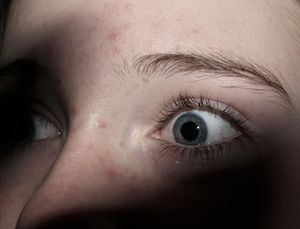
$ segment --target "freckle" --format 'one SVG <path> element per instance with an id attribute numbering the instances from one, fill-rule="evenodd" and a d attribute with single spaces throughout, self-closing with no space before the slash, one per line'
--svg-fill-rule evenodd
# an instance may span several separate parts
<path id="1" fill-rule="evenodd" d="M 102 120 L 99 124 L 99 128 L 103 129 L 107 127 L 107 123 L 106 123 L 103 121 Z"/>

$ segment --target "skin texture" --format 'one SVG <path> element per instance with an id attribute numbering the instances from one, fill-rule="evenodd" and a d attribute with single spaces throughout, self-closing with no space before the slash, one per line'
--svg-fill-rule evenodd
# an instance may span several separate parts
<path id="1" fill-rule="evenodd" d="M 39 80 L 39 85 L 52 85 L 37 93 L 55 117 L 62 135 L 56 139 L 34 144 L 11 158 L 0 166 L 0 228 L 14 228 L 18 220 L 18 228 L 44 228 L 51 223 L 56 226 L 65 223 L 82 223 L 92 228 L 121 228 L 134 225 L 152 226 L 162 224 L 188 227 L 189 223 L 197 223 L 205 228 L 228 225 L 239 228 L 300 228 L 300 180 L 300 145 L 298 140 L 300 135 L 300 6 L 297 1 L 263 0 L 220 1 L 216 0 L 137 1 L 75 0 L 60 1 L 56 0 L 16 0 L 12 3 L 3 49 L 0 56 L 2 64 L 20 58 L 31 58 L 45 67 L 48 78 Z M 231 105 L 246 116 L 259 133 L 259 144 L 245 146 L 244 152 L 263 151 L 258 160 L 247 159 L 215 169 L 213 163 L 195 168 L 189 164 L 193 159 L 180 163 L 171 156 L 165 156 L 160 160 L 156 160 L 161 154 L 152 134 L 156 124 L 152 117 L 160 111 L 163 103 L 182 91 L 187 91 L 195 97 L 199 95 Z M 274 92 L 256 85 L 247 83 L 243 79 L 223 77 L 198 79 L 198 74 L 194 73 L 188 79 L 181 74 L 168 78 L 138 73 L 129 68 L 138 56 L 156 53 L 175 53 L 195 50 L 202 53 L 220 53 L 224 56 L 237 56 L 266 67 L 276 74 L 290 98 L 292 109 L 285 109 Z"/>

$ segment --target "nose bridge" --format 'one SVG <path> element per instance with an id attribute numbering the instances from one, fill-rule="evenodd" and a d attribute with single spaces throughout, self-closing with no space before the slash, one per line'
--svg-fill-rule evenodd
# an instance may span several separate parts
<path id="1" fill-rule="evenodd" d="M 128 184 L 128 179 L 124 178 L 129 173 L 115 158 L 116 153 L 107 150 L 106 140 L 103 133 L 96 137 L 94 133 L 83 133 L 78 135 L 74 134 L 68 138 L 67 142 L 48 175 L 36 193 L 32 197 L 23 210 L 19 218 L 18 228 L 27 228 L 27 226 L 41 222 L 65 213 L 69 211 L 75 211 L 80 208 L 80 210 L 84 208 L 102 208 L 113 205 L 116 201 L 115 192 L 120 193 L 130 186 L 124 183 L 125 180 Z"/>

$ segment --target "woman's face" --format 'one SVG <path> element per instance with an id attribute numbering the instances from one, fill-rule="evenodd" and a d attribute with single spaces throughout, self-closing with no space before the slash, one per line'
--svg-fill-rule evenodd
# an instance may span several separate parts
<path id="1" fill-rule="evenodd" d="M 209 0 L 172 1 L 158 0 L 153 1 L 65 0 L 14 0 L 11 4 L 1 56 L 0 89 L 2 108 L 1 124 L 2 134 L 0 169 L 0 228 L 14 228 L 18 221 L 18 228 L 56 228 L 60 227 L 112 228 L 174 226 L 188 228 L 195 223 L 205 228 L 225 227 L 252 228 L 299 228 L 300 198 L 300 142 L 300 3 L 295 0 L 253 0 L 227 1 Z"/>

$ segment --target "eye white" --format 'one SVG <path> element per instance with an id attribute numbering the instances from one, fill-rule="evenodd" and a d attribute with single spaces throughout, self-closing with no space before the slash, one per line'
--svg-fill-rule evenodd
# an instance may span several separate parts
<path id="1" fill-rule="evenodd" d="M 33 124 L 34 126 L 34 132 L 33 141 L 45 140 L 49 139 L 53 139 L 60 136 L 61 134 L 61 133 L 57 127 L 51 122 L 43 116 L 38 114 L 33 114 L 32 117 Z"/>
<path id="2" fill-rule="evenodd" d="M 162 131 L 161 135 L 163 135 L 161 137 L 167 140 L 170 140 L 179 144 L 183 144 L 181 143 L 176 142 L 173 132 L 174 125 L 179 118 L 184 115 L 190 114 L 199 117 L 199 119 L 202 119 L 206 126 L 207 132 L 207 136 L 205 142 L 204 142 L 200 144 L 206 145 L 215 144 L 232 139 L 241 135 L 241 133 L 233 127 L 231 123 L 223 118 L 219 115 L 215 114 L 205 111 L 196 110 L 192 110 L 192 111 L 183 112 L 175 117 L 169 124 L 166 128 L 166 129 Z"/>
<path id="3" fill-rule="evenodd" d="M 196 114 L 202 118 L 206 124 L 207 128 L 207 138 L 205 143 L 203 144 L 213 144 L 224 141 L 229 140 L 236 137 L 240 135 L 241 133 L 234 128 L 231 123 L 221 117 L 221 116 L 204 111 L 193 111 L 194 114 Z"/>

